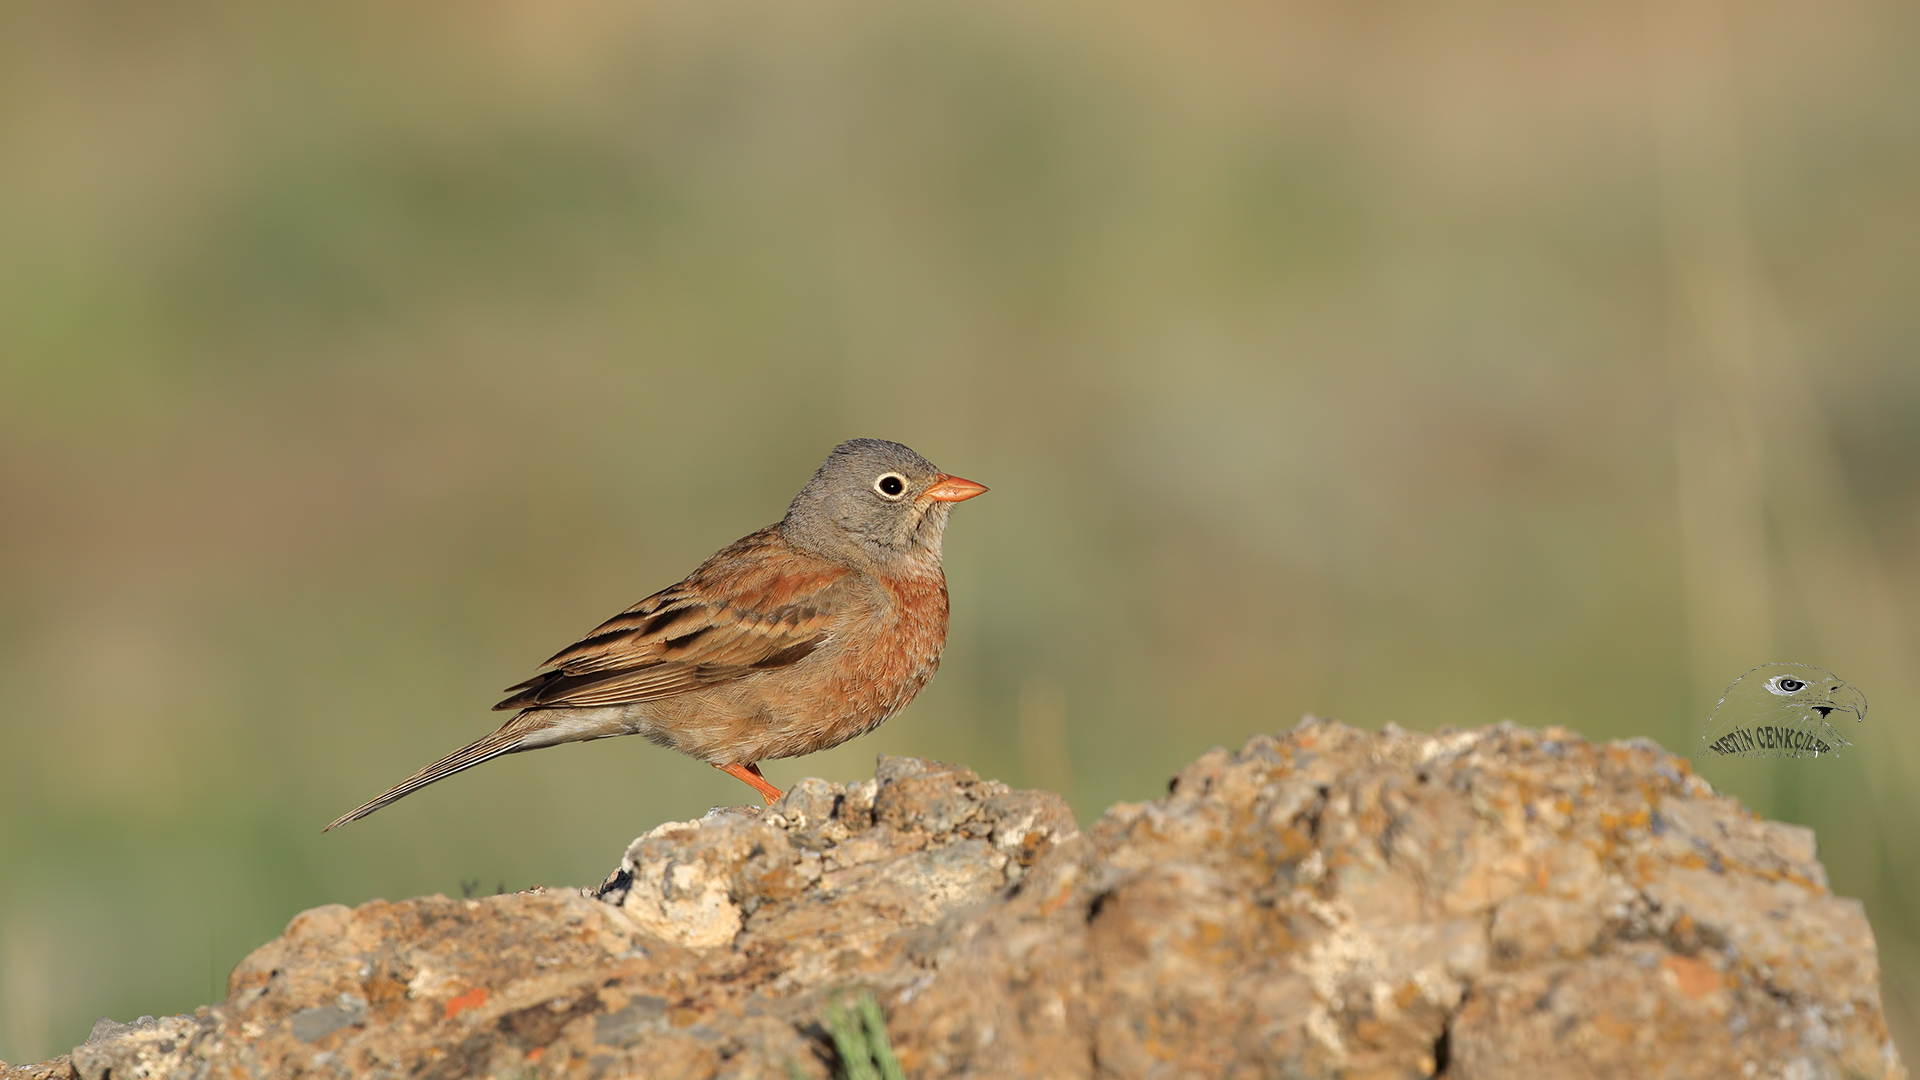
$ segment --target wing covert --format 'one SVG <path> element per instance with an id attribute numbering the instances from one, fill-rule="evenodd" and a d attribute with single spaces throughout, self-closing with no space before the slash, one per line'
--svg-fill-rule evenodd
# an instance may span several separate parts
<path id="1" fill-rule="evenodd" d="M 847 604 L 854 572 L 842 566 L 791 550 L 771 528 L 747 537 L 714 556 L 683 581 L 637 603 L 541 665 L 549 670 L 509 689 L 510 696 L 493 708 L 603 707 L 652 700 L 714 685 L 803 660 L 830 638 L 832 617 Z"/>

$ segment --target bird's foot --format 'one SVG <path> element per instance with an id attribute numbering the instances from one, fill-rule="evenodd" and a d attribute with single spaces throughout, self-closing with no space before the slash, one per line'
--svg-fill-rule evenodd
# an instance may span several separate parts
<path id="1" fill-rule="evenodd" d="M 767 805 L 772 805 L 782 797 L 783 792 L 766 780 L 756 763 L 725 765 L 711 763 L 716 768 L 746 783 L 759 793 Z"/>

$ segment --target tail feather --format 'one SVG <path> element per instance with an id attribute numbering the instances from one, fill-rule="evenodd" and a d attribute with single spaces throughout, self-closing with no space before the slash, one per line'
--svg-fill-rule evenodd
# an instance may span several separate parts
<path id="1" fill-rule="evenodd" d="M 423 768 L 385 793 L 337 819 L 323 829 L 323 833 L 349 822 L 358 820 L 434 782 L 517 750 L 536 748 L 522 745 L 531 726 L 520 722 L 522 717 L 517 717 L 496 731 Z"/>

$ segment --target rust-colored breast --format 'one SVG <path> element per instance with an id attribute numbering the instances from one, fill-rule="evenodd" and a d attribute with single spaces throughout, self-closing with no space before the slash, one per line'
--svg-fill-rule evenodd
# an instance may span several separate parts
<path id="1" fill-rule="evenodd" d="M 915 576 L 884 582 L 896 602 L 891 631 L 892 645 L 868 649 L 860 676 L 869 687 L 871 696 L 861 702 L 873 715 L 872 724 L 876 725 L 909 703 L 936 673 L 946 638 L 948 615 L 948 596 L 943 574 L 937 569 L 929 576 Z M 882 642 L 889 635 L 882 630 Z"/>
<path id="2" fill-rule="evenodd" d="M 817 686 L 818 692 L 794 703 L 765 735 L 765 758 L 799 756 L 831 747 L 871 731 L 910 702 L 936 673 L 946 637 L 948 600 L 944 577 L 936 566 L 931 573 L 918 573 L 881 580 L 884 590 L 837 631 L 832 657 Z"/>

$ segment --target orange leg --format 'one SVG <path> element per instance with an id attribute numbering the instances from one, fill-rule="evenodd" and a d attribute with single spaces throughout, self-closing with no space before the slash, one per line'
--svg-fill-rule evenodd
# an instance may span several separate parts
<path id="1" fill-rule="evenodd" d="M 781 798 L 783 793 L 765 779 L 756 763 L 725 765 L 711 763 L 716 768 L 746 783 L 759 793 L 767 805 L 771 805 Z"/>

